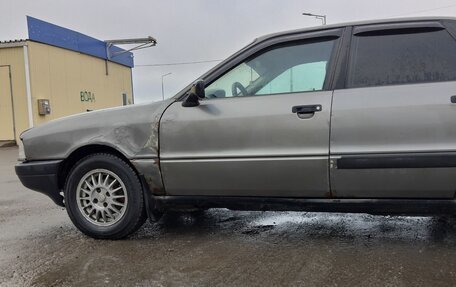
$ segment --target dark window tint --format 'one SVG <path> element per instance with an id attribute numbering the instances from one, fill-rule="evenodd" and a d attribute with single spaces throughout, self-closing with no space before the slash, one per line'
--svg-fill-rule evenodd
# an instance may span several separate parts
<path id="1" fill-rule="evenodd" d="M 443 30 L 425 31 L 406 31 L 403 30 L 396 34 L 392 33 L 380 33 L 354 36 L 350 64 L 348 80 L 348 87 L 360 87 L 390 85 L 411 83 L 430 82 L 449 81 L 456 80 L 456 42 L 447 31 Z"/>

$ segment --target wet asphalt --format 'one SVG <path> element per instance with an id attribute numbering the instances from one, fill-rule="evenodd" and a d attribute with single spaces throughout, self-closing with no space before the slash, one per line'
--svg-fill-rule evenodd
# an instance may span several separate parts
<path id="1" fill-rule="evenodd" d="M 17 148 L 2 148 L 0 152 L 0 286 L 451 286 L 456 285 L 456 219 L 440 217 L 391 217 L 360 214 L 343 214 L 288 212 L 240 212 L 225 210 L 210 210 L 200 214 L 167 214 L 156 224 L 147 223 L 139 232 L 122 241 L 102 241 L 89 238 L 81 234 L 71 223 L 64 209 L 56 206 L 45 196 L 22 187 L 13 171 L 17 152 Z"/>

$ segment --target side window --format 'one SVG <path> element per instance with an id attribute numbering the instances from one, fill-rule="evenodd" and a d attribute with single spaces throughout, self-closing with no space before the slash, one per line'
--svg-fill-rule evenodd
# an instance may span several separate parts
<path id="1" fill-rule="evenodd" d="M 456 42 L 446 30 L 431 30 L 395 30 L 355 35 L 353 39 L 347 83 L 347 88 L 391 85 L 430 82 L 451 81 L 456 80 Z"/>
<path id="2" fill-rule="evenodd" d="M 292 67 L 283 72 L 267 84 L 256 93 L 256 95 L 261 95 L 283 93 L 288 93 L 300 91 L 318 91 L 323 89 L 324 81 L 325 80 L 327 63 L 326 61 L 316 62 L 303 64 Z"/>
<path id="3" fill-rule="evenodd" d="M 256 55 L 238 65 L 206 87 L 205 92 L 207 98 L 265 95 L 298 92 L 315 91 L 319 91 L 323 89 L 325 79 L 327 74 L 327 70 L 336 38 L 327 38 L 317 42 L 315 41 L 284 46 L 278 46 Z"/>

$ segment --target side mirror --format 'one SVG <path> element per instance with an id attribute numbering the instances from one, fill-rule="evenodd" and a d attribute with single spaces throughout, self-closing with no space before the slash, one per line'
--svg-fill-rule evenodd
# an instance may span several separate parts
<path id="1" fill-rule="evenodd" d="M 199 105 L 199 99 L 201 99 L 205 98 L 205 84 L 204 80 L 197 80 L 192 86 L 185 99 L 182 103 L 183 108 L 184 107 L 194 107 Z"/>

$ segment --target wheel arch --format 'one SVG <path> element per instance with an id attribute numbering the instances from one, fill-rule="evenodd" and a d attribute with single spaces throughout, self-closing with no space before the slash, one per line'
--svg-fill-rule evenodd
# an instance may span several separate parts
<path id="1" fill-rule="evenodd" d="M 62 191 L 68 178 L 69 174 L 76 163 L 85 157 L 92 154 L 101 153 L 110 154 L 118 157 L 127 163 L 137 175 L 143 189 L 144 199 L 146 206 L 146 211 L 149 218 L 152 222 L 158 220 L 161 216 L 160 212 L 156 211 L 156 204 L 151 191 L 151 185 L 154 186 L 153 183 L 149 183 L 141 172 L 138 170 L 137 165 L 132 164 L 132 163 L 125 154 L 111 146 L 99 144 L 90 144 L 78 148 L 73 151 L 69 155 L 61 164 L 58 175 L 58 187 Z M 154 182 L 155 179 L 157 185 L 163 189 L 163 186 L 161 182 L 161 174 L 159 168 L 157 167 L 154 169 L 157 174 L 158 178 L 153 178 L 148 181 Z"/>
<path id="2" fill-rule="evenodd" d="M 132 165 L 130 161 L 122 152 L 115 148 L 107 145 L 97 144 L 90 144 L 78 148 L 71 152 L 65 160 L 63 160 L 59 169 L 58 184 L 59 188 L 63 189 L 66 181 L 71 170 L 78 161 L 89 155 L 97 153 L 105 153 L 113 155 L 118 157 L 123 160 L 129 165 L 130 165 L 137 175 L 139 176 L 138 172 L 134 166 Z"/>

